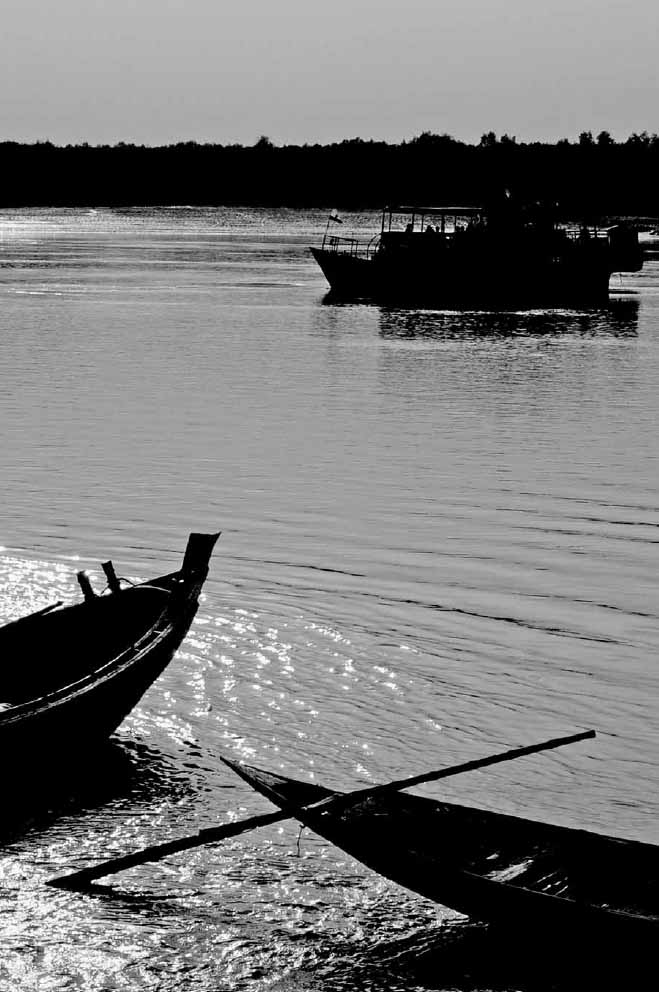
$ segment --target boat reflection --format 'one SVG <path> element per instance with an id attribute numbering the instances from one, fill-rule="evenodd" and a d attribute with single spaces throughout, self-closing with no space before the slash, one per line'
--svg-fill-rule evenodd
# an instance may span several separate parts
<path id="1" fill-rule="evenodd" d="M 634 987 L 650 964 L 649 953 L 629 957 L 627 947 L 616 955 L 598 954 L 592 947 L 590 954 L 584 953 L 588 946 L 579 933 L 572 935 L 561 947 L 561 953 L 553 956 L 546 954 L 550 945 L 547 935 L 539 932 L 534 935 L 517 927 L 513 921 L 496 927 L 464 920 L 444 921 L 436 926 L 431 926 L 395 940 L 381 941 L 358 954 L 352 948 L 352 954 L 331 962 L 327 970 L 336 974 L 341 963 L 344 981 L 348 974 L 351 980 L 340 986 L 325 977 L 324 989 L 338 988 L 363 989 L 405 987 L 413 980 L 417 989 L 458 989 L 462 992 L 480 992 L 484 989 L 497 989 L 504 992 L 570 992 L 576 989 L 617 989 Z"/>
<path id="2" fill-rule="evenodd" d="M 452 340 L 543 337 L 551 336 L 600 337 L 632 337 L 638 333 L 639 302 L 635 297 L 613 299 L 602 309 L 584 311 L 562 310 L 500 311 L 444 311 L 392 309 L 381 307 L 379 314 L 379 333 L 383 338 Z"/>
<path id="3" fill-rule="evenodd" d="M 29 830 L 31 836 L 45 830 L 62 817 L 79 817 L 110 805 L 114 811 L 142 809 L 166 798 L 175 801 L 193 792 L 196 784 L 189 768 L 182 767 L 175 758 L 137 741 L 122 741 L 116 738 L 89 749 L 75 760 L 44 765 L 42 770 L 34 769 L 29 777 L 18 776 L 6 783 L 5 804 L 0 824 L 0 844 L 15 840 Z"/>

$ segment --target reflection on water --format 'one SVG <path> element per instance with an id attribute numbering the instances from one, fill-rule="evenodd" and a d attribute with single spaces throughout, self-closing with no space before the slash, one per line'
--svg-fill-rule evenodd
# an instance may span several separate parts
<path id="1" fill-rule="evenodd" d="M 464 339 L 562 336 L 583 337 L 615 336 L 620 337 L 635 336 L 638 331 L 639 302 L 636 298 L 612 299 L 607 308 L 589 311 L 552 310 L 477 312 L 440 311 L 379 308 L 379 331 L 383 338 L 422 338 L 442 340 L 460 340 Z"/>
<path id="2" fill-rule="evenodd" d="M 457 920 L 429 926 L 406 936 L 372 944 L 359 954 L 344 958 L 345 969 L 339 979 L 337 965 L 342 956 L 339 947 L 323 988 L 338 992 L 355 988 L 367 992 L 408 987 L 414 981 L 417 989 L 502 990 L 514 989 L 518 992 L 572 992 L 576 989 L 623 989 L 640 980 L 651 963 L 651 952 L 631 961 L 621 956 L 620 946 L 610 954 L 597 941 L 584 953 L 586 945 L 582 933 L 562 934 L 558 952 L 548 955 L 548 948 L 556 946 L 544 934 L 525 929 L 522 922 L 505 929 Z M 308 986 L 298 983 L 277 985 L 276 989 L 302 989 Z M 314 977 L 317 983 L 326 970 L 321 967 L 315 969 Z M 318 988 L 313 982 L 308 988 Z"/>
<path id="3" fill-rule="evenodd" d="M 46 752 L 40 766 L 22 772 L 19 766 L 5 770 L 3 815 L 0 825 L 0 844 L 17 841 L 28 829 L 32 837 L 40 831 L 47 830 L 60 818 L 72 816 L 79 817 L 103 807 L 112 806 L 114 812 L 147 807 L 157 801 L 176 802 L 195 791 L 195 775 L 181 769 L 173 758 L 137 740 L 114 739 L 91 750 L 83 749 L 79 753 L 59 756 L 55 762 L 49 762 Z"/>

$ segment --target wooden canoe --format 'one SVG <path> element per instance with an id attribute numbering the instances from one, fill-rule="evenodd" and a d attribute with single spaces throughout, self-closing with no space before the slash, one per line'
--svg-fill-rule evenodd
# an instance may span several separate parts
<path id="1" fill-rule="evenodd" d="M 652 845 L 396 792 L 367 795 L 337 793 L 320 786 L 295 780 L 247 765 L 227 762 L 245 781 L 281 809 L 376 872 L 414 892 L 476 920 L 535 933 L 560 931 L 563 936 L 595 937 L 598 942 L 608 937 L 641 947 L 654 946 L 659 936 L 659 847 Z"/>
<path id="2" fill-rule="evenodd" d="M 219 534 L 191 534 L 180 570 L 133 586 L 117 579 L 110 562 L 103 564 L 110 588 L 104 595 L 95 595 L 85 573 L 78 573 L 85 599 L 68 607 L 58 603 L 0 627 L 0 744 L 6 765 L 71 749 L 81 754 L 88 745 L 98 743 L 113 733 L 168 664 L 187 633 L 198 608 L 198 598 L 207 575 L 210 558 Z"/>

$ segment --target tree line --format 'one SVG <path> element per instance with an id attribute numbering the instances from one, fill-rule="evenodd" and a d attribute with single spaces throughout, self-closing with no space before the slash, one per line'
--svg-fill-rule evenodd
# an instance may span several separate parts
<path id="1" fill-rule="evenodd" d="M 184 142 L 158 147 L 123 143 L 112 145 L 81 144 L 61 146 L 45 141 L 30 143 L 0 142 L 1 189 L 0 204 L 5 207 L 36 206 L 231 205 L 369 208 L 397 202 L 448 205 L 482 204 L 506 190 L 525 201 L 552 202 L 569 216 L 659 216 L 659 135 L 644 132 L 616 142 L 606 130 L 596 135 L 584 131 L 575 141 L 523 142 L 507 135 L 484 134 L 478 143 L 466 143 L 448 135 L 425 132 L 401 144 L 355 138 L 331 144 L 276 145 L 264 135 L 251 145 Z"/>

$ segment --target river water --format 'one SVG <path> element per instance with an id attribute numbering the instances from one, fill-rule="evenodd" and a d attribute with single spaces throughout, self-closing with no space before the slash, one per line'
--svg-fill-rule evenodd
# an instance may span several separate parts
<path id="1" fill-rule="evenodd" d="M 596 728 L 596 740 L 426 787 L 425 794 L 656 843 L 659 806 L 659 584 L 659 260 L 649 260 L 641 273 L 613 279 L 611 305 L 603 311 L 494 314 L 404 311 L 324 303 L 325 282 L 306 249 L 321 238 L 327 216 L 320 212 L 182 209 L 0 212 L 0 431 L 4 461 L 0 527 L 0 620 L 76 595 L 75 571 L 86 567 L 100 587 L 99 561 L 112 557 L 120 574 L 143 579 L 178 567 L 189 531 L 222 531 L 198 616 L 183 648 L 128 719 L 92 776 L 75 777 L 54 791 L 26 784 L 26 808 L 6 810 L 0 855 L 1 990 L 161 990 L 442 989 L 462 986 L 440 966 L 420 976 L 416 964 L 457 925 L 454 915 L 386 881 L 294 824 L 281 824 L 118 875 L 116 896 L 82 896 L 45 887 L 44 880 L 102 859 L 270 808 L 221 763 L 222 754 L 342 789 L 388 780 L 585 728 Z M 345 232 L 368 230 L 372 216 L 345 217 Z M 477 988 L 503 984 L 486 970 Z"/>

